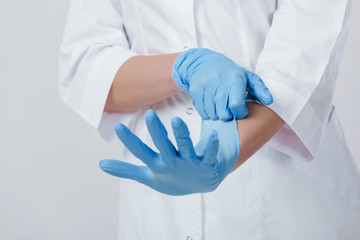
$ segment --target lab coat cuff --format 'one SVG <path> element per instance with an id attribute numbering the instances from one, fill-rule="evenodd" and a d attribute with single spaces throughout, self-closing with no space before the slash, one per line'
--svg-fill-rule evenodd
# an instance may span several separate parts
<path id="1" fill-rule="evenodd" d="M 102 120 L 104 113 L 104 109 L 109 92 L 114 79 L 119 69 L 125 61 L 132 57 L 137 55 L 137 54 L 127 49 L 114 46 L 104 51 L 101 55 L 97 56 L 97 59 L 92 66 L 89 72 L 88 78 L 84 86 L 82 100 L 83 105 L 79 114 L 94 127 L 98 129 Z"/>
<path id="2" fill-rule="evenodd" d="M 275 149 L 292 157 L 306 161 L 310 161 L 314 159 L 318 150 L 325 127 L 325 124 L 320 120 L 315 111 L 307 99 L 296 90 L 287 85 L 283 82 L 277 80 L 273 77 L 269 78 L 262 78 L 273 96 L 274 102 L 270 105 L 268 107 L 278 114 L 286 123 L 273 137 L 269 142 L 269 145 Z"/>

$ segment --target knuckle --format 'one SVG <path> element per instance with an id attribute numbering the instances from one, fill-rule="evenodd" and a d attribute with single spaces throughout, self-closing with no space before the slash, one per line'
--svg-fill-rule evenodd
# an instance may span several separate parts
<path id="1" fill-rule="evenodd" d="M 233 115 L 229 112 L 227 111 L 221 114 L 219 114 L 219 119 L 225 121 L 229 120 L 232 116 Z"/>

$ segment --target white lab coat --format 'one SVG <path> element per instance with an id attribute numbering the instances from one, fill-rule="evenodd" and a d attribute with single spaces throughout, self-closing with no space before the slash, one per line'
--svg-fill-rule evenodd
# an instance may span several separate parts
<path id="1" fill-rule="evenodd" d="M 244 164 L 228 176 L 215 192 L 177 197 L 164 195 L 136 182 L 120 180 L 119 239 L 209 240 L 222 239 L 311 240 L 360 239 L 360 174 L 349 152 L 332 103 L 334 89 L 348 26 L 351 0 L 250 0 L 133 0 L 73 0 L 71 5 L 60 55 L 60 94 L 66 104 L 96 128 L 105 140 L 114 140 L 113 125 L 117 120 L 124 123 L 155 150 L 144 123 L 144 112 L 150 108 L 155 109 L 171 134 L 170 119 L 174 116 L 179 116 L 187 123 L 194 142 L 198 140 L 202 122 L 186 93 L 180 93 L 163 101 L 128 114 L 103 113 L 104 105 L 115 74 L 121 65 L 132 56 L 178 52 L 191 47 L 204 47 L 223 53 L 240 65 L 254 71 L 261 76 L 274 98 L 274 102 L 270 107 L 286 121 L 285 125 L 272 139 Z M 138 164 L 143 164 L 125 150 L 123 160 Z"/>

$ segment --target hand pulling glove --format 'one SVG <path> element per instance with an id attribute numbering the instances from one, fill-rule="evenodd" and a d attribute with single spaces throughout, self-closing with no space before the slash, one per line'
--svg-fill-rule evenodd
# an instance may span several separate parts
<path id="1" fill-rule="evenodd" d="M 261 103 L 267 105 L 271 104 L 273 100 L 270 93 L 259 76 L 252 72 L 235 64 L 233 61 L 222 54 L 205 48 L 193 48 L 184 52 L 177 57 L 174 63 L 172 73 L 172 78 L 181 90 L 189 93 L 195 107 L 201 117 L 206 120 L 209 119 L 215 120 L 219 119 L 224 120 L 228 120 L 232 118 L 241 119 L 245 118 L 248 114 L 246 103 L 246 96 L 247 91 Z"/>

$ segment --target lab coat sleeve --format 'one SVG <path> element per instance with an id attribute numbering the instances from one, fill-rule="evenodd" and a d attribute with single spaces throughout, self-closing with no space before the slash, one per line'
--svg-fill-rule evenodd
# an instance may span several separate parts
<path id="1" fill-rule="evenodd" d="M 266 38 L 263 49 L 256 65 L 256 71 L 262 78 L 272 94 L 275 102 L 269 107 L 277 113 L 286 123 L 280 130 L 268 143 L 274 148 L 297 159 L 309 161 L 315 158 L 330 114 L 335 84 L 339 68 L 339 64 L 345 42 L 348 29 L 349 12 L 352 5 L 351 0 L 279 0 L 277 8 L 273 16 L 271 26 Z"/>
<path id="2" fill-rule="evenodd" d="M 129 44 L 124 27 L 120 5 L 115 5 L 120 1 L 104 0 L 73 0 L 71 3 L 62 43 L 60 50 L 60 96 L 68 106 L 82 117 L 95 128 L 99 128 L 103 115 L 107 115 L 103 111 L 113 80 L 118 70 L 125 61 L 137 54 L 129 49 Z M 132 114 L 117 114 L 118 120 L 126 123 L 132 116 Z"/>

